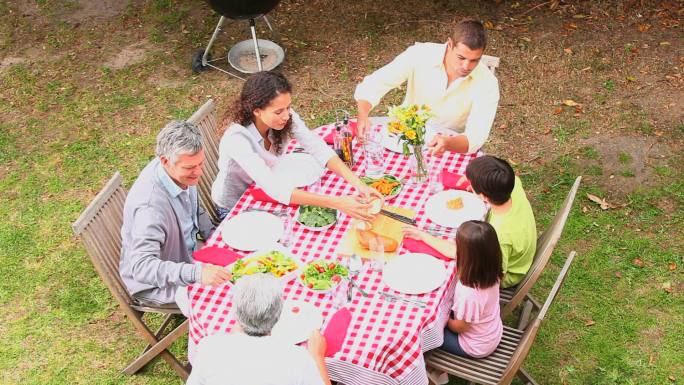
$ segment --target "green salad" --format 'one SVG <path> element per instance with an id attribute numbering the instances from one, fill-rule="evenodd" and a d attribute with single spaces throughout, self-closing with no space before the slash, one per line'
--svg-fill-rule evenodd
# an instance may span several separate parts
<path id="1" fill-rule="evenodd" d="M 323 260 L 317 260 L 307 265 L 303 273 L 300 277 L 303 284 L 309 288 L 315 290 L 328 290 L 336 285 L 344 278 L 348 276 L 348 269 L 339 263 Z"/>
<path id="2" fill-rule="evenodd" d="M 302 224 L 309 227 L 321 227 L 329 225 L 335 222 L 337 218 L 337 210 L 330 208 L 308 205 L 302 205 L 299 209 L 299 214 L 298 221 Z"/>
<path id="3" fill-rule="evenodd" d="M 286 274 L 297 269 L 298 267 L 295 261 L 291 258 L 286 256 L 280 251 L 270 251 L 270 252 L 253 257 L 237 260 L 233 265 L 231 270 L 232 276 L 232 283 L 243 276 L 259 273 L 270 273 L 277 277 L 281 277 Z"/>

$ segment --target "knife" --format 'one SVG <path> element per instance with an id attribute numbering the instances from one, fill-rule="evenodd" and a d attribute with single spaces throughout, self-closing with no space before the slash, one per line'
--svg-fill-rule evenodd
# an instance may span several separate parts
<path id="1" fill-rule="evenodd" d="M 388 211 L 384 209 L 380 209 L 380 214 L 384 215 L 390 218 L 406 224 L 414 225 L 414 227 L 417 223 L 414 219 L 398 214 Z"/>

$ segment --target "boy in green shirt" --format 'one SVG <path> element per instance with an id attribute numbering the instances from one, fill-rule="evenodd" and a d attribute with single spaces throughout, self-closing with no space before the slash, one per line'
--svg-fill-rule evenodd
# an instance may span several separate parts
<path id="1" fill-rule="evenodd" d="M 466 177 L 471 184 L 473 192 L 490 205 L 491 209 L 486 219 L 495 229 L 502 251 L 504 277 L 500 287 L 507 288 L 516 285 L 524 278 L 532 263 L 536 249 L 536 223 L 532 209 L 523 189 L 520 179 L 516 177 L 512 168 L 505 160 L 487 155 L 474 159 L 468 166 L 466 170 Z M 451 256 L 455 258 L 456 252 L 455 242 L 441 239 L 414 228 L 405 227 L 404 231 L 406 236 L 421 240 L 446 256 Z"/>
<path id="2" fill-rule="evenodd" d="M 536 248 L 536 224 L 533 211 L 524 191 L 520 180 L 506 161 L 492 156 L 483 156 L 473 160 L 466 169 L 466 176 L 470 182 L 474 193 L 490 205 L 491 208 L 486 220 L 495 228 L 502 251 L 504 277 L 500 287 L 506 288 L 513 286 L 519 283 L 527 273 L 532 263 Z"/>

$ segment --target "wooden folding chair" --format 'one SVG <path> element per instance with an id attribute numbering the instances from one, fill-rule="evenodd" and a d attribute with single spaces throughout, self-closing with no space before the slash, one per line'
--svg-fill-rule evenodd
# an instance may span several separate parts
<path id="1" fill-rule="evenodd" d="M 568 257 L 555 282 L 545 302 L 541 308 L 534 304 L 535 309 L 539 311 L 533 320 L 525 329 L 521 330 L 505 326 L 502 339 L 497 348 L 490 356 L 480 359 L 470 359 L 454 355 L 439 349 L 432 350 L 425 355 L 426 366 L 469 381 L 474 383 L 491 385 L 498 384 L 509 385 L 517 375 L 525 384 L 537 384 L 531 376 L 522 368 L 522 364 L 530 351 L 541 324 L 551 304 L 556 296 L 566 277 L 571 264 L 576 254 L 573 250 Z"/>
<path id="2" fill-rule="evenodd" d="M 215 103 L 213 99 L 209 99 L 206 103 L 197 110 L 187 121 L 197 125 L 203 138 L 204 150 L 206 158 L 204 168 L 204 172 L 198 183 L 198 189 L 200 200 L 214 225 L 218 225 L 219 221 L 216 211 L 216 207 L 211 198 L 211 188 L 218 172 L 218 167 L 219 147 L 220 139 L 217 132 L 217 115 Z"/>
<path id="3" fill-rule="evenodd" d="M 513 287 L 500 290 L 500 303 L 502 307 L 501 315 L 502 319 L 513 312 L 518 305 L 524 300 L 527 302 L 526 307 L 522 311 L 518 328 L 524 328 L 532 305 L 530 302 L 535 303 L 538 308 L 539 306 L 529 294 L 531 289 L 540 277 L 552 254 L 554 249 L 560 238 L 571 209 L 581 181 L 581 175 L 576 180 L 547 230 L 538 237 L 536 250 L 533 262 L 525 278 L 517 285 Z"/>
<path id="4" fill-rule="evenodd" d="M 498 67 L 500 63 L 500 58 L 498 57 L 486 55 L 482 55 L 481 60 L 480 58 L 481 63 L 482 63 L 487 66 L 488 69 L 495 75 L 496 75 L 496 70 Z"/>
<path id="5" fill-rule="evenodd" d="M 121 229 L 123 221 L 123 208 L 127 193 L 123 185 L 120 173 L 116 173 L 72 225 L 74 233 L 81 238 L 96 270 L 112 294 L 141 336 L 148 344 L 140 355 L 122 371 L 132 376 L 158 355 L 168 362 L 183 380 L 187 379 L 189 373 L 188 368 L 180 363 L 167 349 L 174 341 L 188 332 L 188 320 L 184 320 L 182 324 L 164 336 L 165 330 L 174 318 L 182 315 L 178 307 L 166 308 L 139 305 L 128 292 L 119 274 L 119 266 L 121 247 Z M 159 329 L 154 333 L 143 320 L 144 313 L 160 313 L 166 315 Z"/>

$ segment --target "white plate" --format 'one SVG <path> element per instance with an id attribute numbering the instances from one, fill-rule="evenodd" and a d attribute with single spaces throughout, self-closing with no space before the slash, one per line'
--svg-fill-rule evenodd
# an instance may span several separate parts
<path id="1" fill-rule="evenodd" d="M 239 214 L 225 222 L 222 226 L 221 233 L 224 242 L 235 249 L 246 251 L 253 251 L 266 249 L 276 244 L 284 232 L 284 227 L 282 221 L 274 215 L 266 212 L 253 211 Z"/>
<path id="2" fill-rule="evenodd" d="M 383 269 L 383 280 L 387 286 L 398 292 L 409 294 L 421 294 L 430 292 L 441 286 L 448 275 L 443 262 L 432 256 L 420 253 L 409 253 L 400 255 L 387 262 Z"/>
<path id="3" fill-rule="evenodd" d="M 486 213 L 486 207 L 483 201 L 475 195 L 466 191 L 456 190 L 447 190 L 438 193 L 429 198 L 425 206 L 425 214 L 428 219 L 441 226 L 453 228 L 457 228 L 464 222 L 471 220 L 483 220 Z M 454 210 L 447 208 L 447 202 L 458 197 L 462 198 L 463 202 L 463 208 Z"/>
<path id="4" fill-rule="evenodd" d="M 272 172 L 282 177 L 284 176 L 296 187 L 302 187 L 310 185 L 320 179 L 325 170 L 317 163 L 314 157 L 306 153 L 289 153 L 283 155 L 279 158 L 277 163 L 272 167 Z"/>
<path id="5" fill-rule="evenodd" d="M 271 334 L 273 337 L 281 339 L 287 343 L 292 344 L 297 344 L 308 340 L 314 330 L 321 328 L 323 321 L 321 310 L 310 303 L 297 300 L 286 300 L 283 305 L 282 312 L 278 321 L 274 326 Z M 297 308 L 298 312 L 292 311 Z"/>

